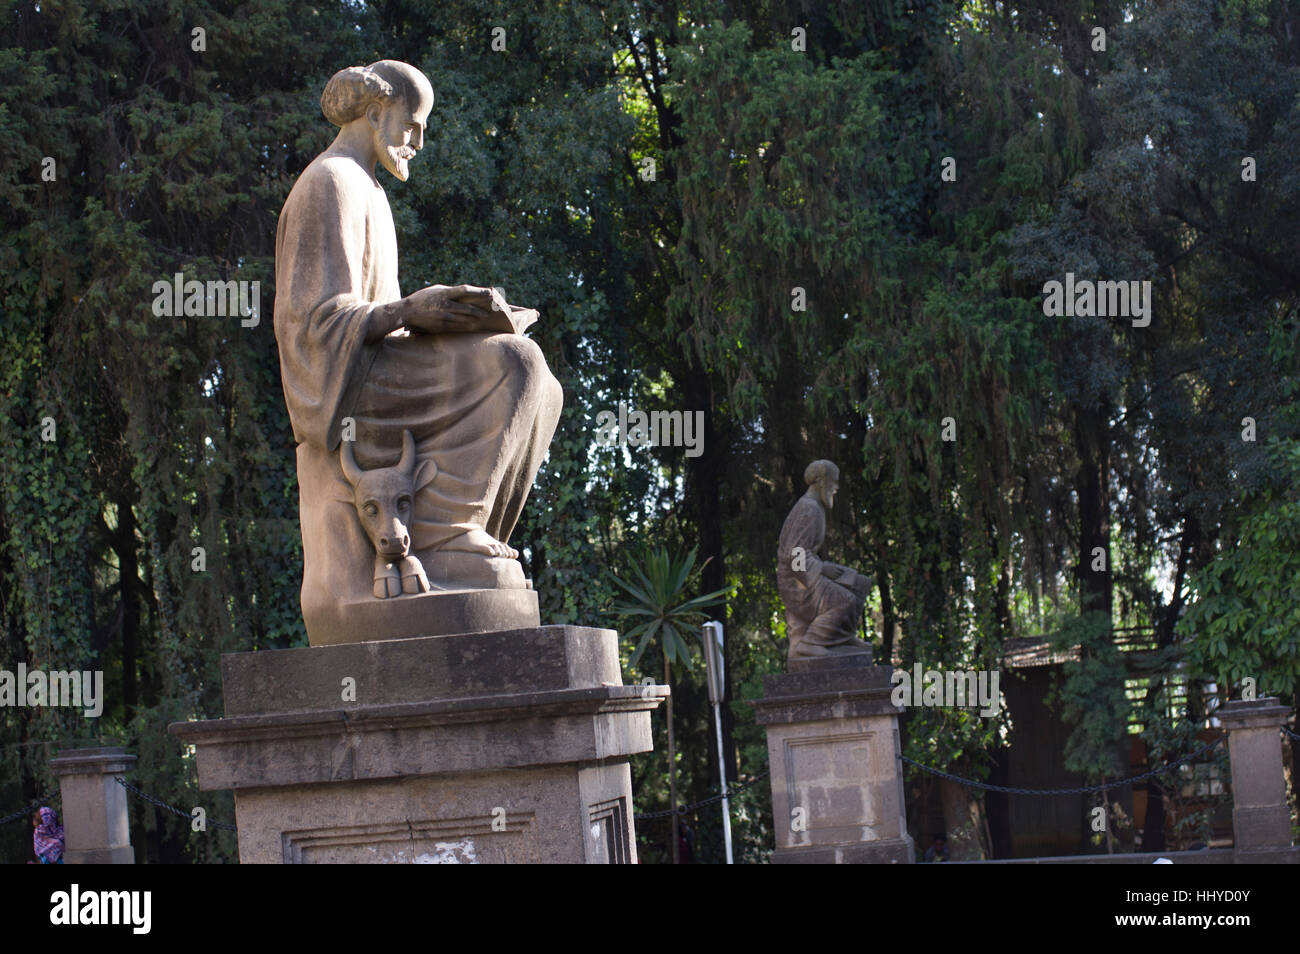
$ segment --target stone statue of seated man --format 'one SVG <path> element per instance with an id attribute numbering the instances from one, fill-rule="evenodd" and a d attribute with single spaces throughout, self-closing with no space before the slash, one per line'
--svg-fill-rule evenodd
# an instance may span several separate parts
<path id="1" fill-rule="evenodd" d="M 777 561 L 778 590 L 785 605 L 789 641 L 788 662 L 840 654 L 868 653 L 871 647 L 857 636 L 861 625 L 865 599 L 874 580 L 850 568 L 826 561 L 819 556 L 826 534 L 826 514 L 830 511 L 839 483 L 839 471 L 835 464 L 827 460 L 818 460 L 808 465 L 803 475 L 808 490 L 796 503 L 785 520 L 780 537 Z"/>
<path id="2" fill-rule="evenodd" d="M 409 64 L 387 60 L 342 70 L 329 79 L 320 102 L 326 118 L 340 128 L 336 138 L 299 176 L 280 213 L 276 245 L 275 327 L 285 397 L 295 437 L 304 559 L 302 609 L 312 644 L 380 638 L 393 634 L 356 632 L 358 619 L 382 621 L 429 590 L 526 590 L 529 585 L 508 542 L 559 420 L 563 396 L 536 343 L 513 330 L 490 287 L 429 285 L 404 297 L 399 289 L 396 235 L 388 201 L 374 171 L 377 163 L 402 182 L 409 178 L 408 162 L 421 149 L 434 96 L 428 78 Z M 354 492 L 357 475 L 399 466 L 412 485 L 387 506 L 407 509 L 385 525 L 402 538 L 390 555 L 375 552 L 389 532 L 367 532 L 357 511 L 369 505 Z M 401 571 L 410 585 L 376 579 L 376 560 L 418 561 L 420 566 Z M 344 611 L 357 605 L 367 610 L 362 618 Z"/>

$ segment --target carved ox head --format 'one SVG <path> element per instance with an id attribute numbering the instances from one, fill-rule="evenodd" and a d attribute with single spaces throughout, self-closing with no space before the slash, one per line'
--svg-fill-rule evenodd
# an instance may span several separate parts
<path id="1" fill-rule="evenodd" d="M 390 563 L 408 555 L 410 544 L 409 526 L 412 519 L 413 500 L 416 492 L 434 479 L 438 469 L 432 460 L 426 460 L 417 464 L 414 439 L 410 431 L 403 432 L 403 450 L 398 465 L 364 471 L 357 466 L 350 441 L 341 442 L 340 456 L 343 473 L 354 491 L 354 503 L 363 527 L 378 554 Z"/>

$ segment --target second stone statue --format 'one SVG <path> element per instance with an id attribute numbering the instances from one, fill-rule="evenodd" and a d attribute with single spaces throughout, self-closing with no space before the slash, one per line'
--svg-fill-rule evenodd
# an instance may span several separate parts
<path id="1" fill-rule="evenodd" d="M 409 64 L 387 60 L 339 71 L 325 86 L 321 111 L 340 131 L 299 177 L 281 210 L 277 231 L 275 325 L 285 397 L 295 437 L 304 559 L 302 610 L 312 645 L 538 626 L 537 602 L 509 540 L 559 420 L 563 396 L 537 345 L 521 334 L 502 330 L 524 324 L 504 317 L 529 314 L 506 303 L 486 285 L 432 285 L 403 297 L 399 289 L 396 233 L 388 201 L 374 171 L 379 164 L 402 182 L 409 178 L 409 162 L 421 148 L 434 95 L 427 77 Z M 406 515 L 393 511 L 403 540 L 380 545 L 366 522 L 367 505 L 353 476 L 394 468 L 413 475 Z"/>
<path id="2" fill-rule="evenodd" d="M 860 655 L 869 664 L 871 647 L 857 635 L 862 626 L 864 604 L 873 579 L 852 569 L 823 559 L 819 554 L 825 542 L 827 517 L 839 486 L 839 470 L 831 460 L 817 460 L 807 466 L 803 477 L 808 490 L 796 503 L 784 522 L 778 546 L 777 565 L 778 590 L 785 605 L 788 637 L 788 666 L 792 671 L 805 661 L 829 656 Z"/>

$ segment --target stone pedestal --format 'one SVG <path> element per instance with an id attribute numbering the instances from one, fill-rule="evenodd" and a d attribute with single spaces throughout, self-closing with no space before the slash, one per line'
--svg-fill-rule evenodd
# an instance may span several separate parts
<path id="1" fill-rule="evenodd" d="M 770 766 L 776 848 L 772 863 L 912 863 L 916 855 L 906 827 L 899 757 L 898 710 L 890 701 L 892 666 L 872 666 L 870 653 L 795 662 L 790 673 L 765 677 L 763 698 L 752 702 L 758 723 L 766 726 Z"/>
<path id="2" fill-rule="evenodd" d="M 636 863 L 628 755 L 652 749 L 650 713 L 667 695 L 666 687 L 622 686 L 614 631 L 570 626 L 543 626 L 509 631 L 399 639 L 223 656 L 224 719 L 172 725 L 169 731 L 196 747 L 200 788 L 235 791 L 240 857 L 243 863 Z"/>
<path id="3" fill-rule="evenodd" d="M 65 840 L 64 864 L 134 864 L 134 852 L 130 841 L 126 791 L 114 778 L 134 768 L 137 758 L 117 746 L 62 751 L 49 761 L 50 768 L 59 779 Z"/>
<path id="4" fill-rule="evenodd" d="M 1280 727 L 1290 719 L 1290 710 L 1273 696 L 1251 701 L 1231 701 L 1214 712 L 1228 735 L 1233 804 L 1234 854 L 1237 863 L 1268 862 L 1300 863 L 1300 852 L 1292 848 L 1290 817 L 1286 799 Z"/>
<path id="5" fill-rule="evenodd" d="M 334 612 L 321 615 L 308 634 L 312 646 L 359 642 L 358 633 L 368 640 L 416 638 L 426 636 L 480 633 L 540 627 L 539 601 L 536 591 L 522 587 L 513 589 L 450 589 L 378 599 L 369 594 L 358 600 L 340 603 Z M 512 565 L 522 580 L 522 572 L 514 560 L 492 561 Z"/>

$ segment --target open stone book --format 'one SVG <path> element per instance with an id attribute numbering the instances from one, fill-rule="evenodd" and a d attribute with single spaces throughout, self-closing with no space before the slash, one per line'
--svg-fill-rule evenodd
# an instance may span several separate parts
<path id="1" fill-rule="evenodd" d="M 492 288 L 491 293 L 491 309 L 494 320 L 484 330 L 489 332 L 521 334 L 539 318 L 538 310 L 509 305 L 500 289 Z"/>

